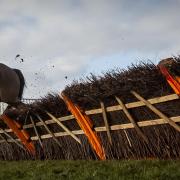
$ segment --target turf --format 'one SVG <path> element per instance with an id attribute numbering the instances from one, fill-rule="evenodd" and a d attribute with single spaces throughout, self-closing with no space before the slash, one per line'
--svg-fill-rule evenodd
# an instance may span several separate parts
<path id="1" fill-rule="evenodd" d="M 49 179 L 53 180 L 58 179 L 88 180 L 94 179 L 101 180 L 101 179 L 106 180 L 110 179 L 114 180 L 135 179 L 150 180 L 148 179 L 159 180 L 180 179 L 180 161 L 165 160 L 161 161 L 157 160 L 132 160 L 128 161 L 107 161 L 103 162 L 97 161 L 19 161 L 15 162 L 13 161 L 0 161 L 0 179 L 5 180 L 3 179 L 14 180 L 19 179 L 36 180 L 44 180 Z"/>

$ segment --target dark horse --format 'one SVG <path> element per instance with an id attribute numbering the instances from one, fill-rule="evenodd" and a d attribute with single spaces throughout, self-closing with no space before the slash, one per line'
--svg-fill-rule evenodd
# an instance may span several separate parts
<path id="1" fill-rule="evenodd" d="M 24 89 L 25 84 L 25 80 L 23 75 L 21 71 L 17 69 L 13 69 L 9 67 L 4 64 L 0 63 L 0 102 L 4 102 L 8 104 L 10 106 L 15 106 L 15 107 L 20 104 L 21 104 L 21 101 Z"/>

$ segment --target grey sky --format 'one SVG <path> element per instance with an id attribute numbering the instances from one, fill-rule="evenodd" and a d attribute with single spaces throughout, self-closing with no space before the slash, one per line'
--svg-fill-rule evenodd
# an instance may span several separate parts
<path id="1" fill-rule="evenodd" d="M 60 91 L 69 83 L 73 80 L 86 75 L 91 72 L 99 73 L 115 66 L 124 67 L 131 63 L 144 58 L 148 59 L 153 58 L 155 62 L 164 57 L 180 54 L 180 0 L 139 0 L 135 1 L 131 0 L 53 0 L 12 0 L 0 0 L 0 61 L 7 64 L 20 69 L 24 72 L 27 83 L 27 87 L 24 97 L 37 97 L 45 95 L 50 91 Z M 25 61 L 19 64 L 20 59 L 15 59 L 16 54 L 20 54 Z M 67 80 L 63 77 L 68 76 Z"/>

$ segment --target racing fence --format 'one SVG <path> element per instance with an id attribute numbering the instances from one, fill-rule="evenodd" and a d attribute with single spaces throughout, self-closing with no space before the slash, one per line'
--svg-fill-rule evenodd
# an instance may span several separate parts
<path id="1" fill-rule="evenodd" d="M 172 110 L 179 105 L 179 96 L 175 94 L 168 94 L 170 95 L 156 97 L 149 99 L 144 98 L 134 91 L 131 92 L 138 100 L 124 104 L 118 96 L 114 96 L 118 103 L 110 106 L 105 106 L 103 102 L 100 103 L 102 107 L 86 110 L 85 112 L 93 121 L 94 125 L 93 129 L 97 132 L 103 147 L 107 159 L 127 159 L 131 158 L 140 159 L 144 158 L 148 159 L 155 158 L 168 159 L 166 158 L 175 159 L 180 157 L 179 147 L 180 147 L 179 139 L 180 125 L 179 127 L 180 120 L 179 111 L 176 113 Z M 85 132 L 80 128 L 75 125 L 75 116 L 72 114 L 56 117 L 48 113 L 51 117 L 48 119 L 44 120 L 39 116 L 30 116 L 31 122 L 27 122 L 27 124 L 23 125 L 23 130 L 27 130 L 36 148 L 36 158 L 39 159 L 70 159 L 68 160 L 77 159 L 98 159 L 97 155 L 92 150 L 85 136 Z M 0 134 L 2 137 L 0 141 L 0 152 L 2 152 L 0 158 L 8 160 L 23 160 L 31 159 L 35 158 L 26 152 L 24 148 L 16 146 L 20 140 L 12 134 L 12 130 L 8 128 L 0 129 Z M 148 114 L 148 116 L 143 116 L 144 112 Z M 112 118 L 117 119 L 114 122 Z M 138 113 L 137 112 L 141 113 L 141 117 Z M 147 110 L 150 109 L 151 113 Z"/>

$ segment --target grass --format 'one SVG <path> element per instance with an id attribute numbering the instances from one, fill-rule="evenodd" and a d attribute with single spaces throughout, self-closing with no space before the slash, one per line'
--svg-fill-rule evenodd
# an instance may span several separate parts
<path id="1" fill-rule="evenodd" d="M 176 161 L 168 160 L 164 161 L 154 160 L 131 160 L 129 161 L 103 161 L 105 162 L 97 161 L 19 161 L 15 162 L 7 161 L 0 161 L 0 180 L 8 179 L 9 180 L 43 180 L 71 179 L 74 180 L 106 180 L 122 180 L 136 179 L 149 180 L 161 180 L 180 179 L 180 161 Z"/>

